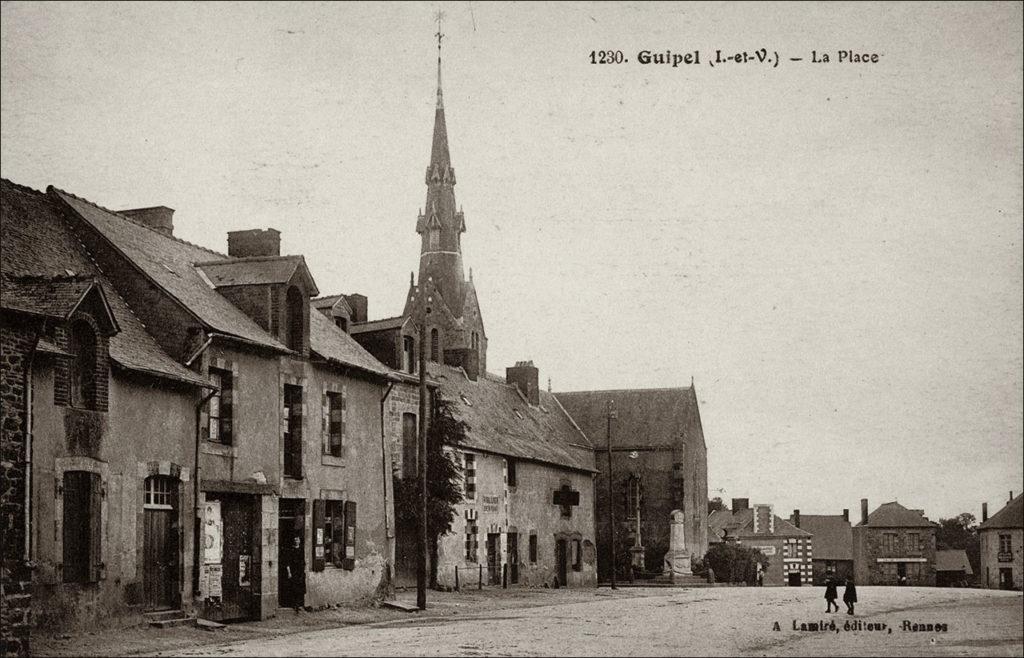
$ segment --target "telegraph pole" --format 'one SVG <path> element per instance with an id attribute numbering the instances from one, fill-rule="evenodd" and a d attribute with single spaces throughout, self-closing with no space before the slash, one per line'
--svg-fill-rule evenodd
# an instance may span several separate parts
<path id="1" fill-rule="evenodd" d="M 616 541 L 614 503 L 612 468 L 611 423 L 612 419 L 618 418 L 614 406 L 614 400 L 609 399 L 607 403 L 607 432 L 608 494 L 609 525 L 610 531 L 610 543 L 611 589 L 616 589 Z"/>
<path id="2" fill-rule="evenodd" d="M 419 415 L 417 463 L 421 492 L 419 523 L 417 538 L 418 557 L 417 562 L 417 607 L 421 610 L 426 610 L 427 553 L 427 436 L 426 365 L 425 353 L 426 337 L 426 314 L 421 312 L 419 320 L 419 341 L 418 361 L 419 375 Z M 421 302 L 421 309 L 426 309 Z"/>

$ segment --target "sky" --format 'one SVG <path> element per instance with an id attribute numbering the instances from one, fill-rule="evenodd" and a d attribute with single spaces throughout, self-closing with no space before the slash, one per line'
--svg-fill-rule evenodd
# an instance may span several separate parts
<path id="1" fill-rule="evenodd" d="M 37 190 L 52 184 L 112 209 L 165 205 L 175 209 L 175 235 L 224 252 L 228 230 L 274 227 L 282 231 L 282 253 L 303 253 L 322 293 L 365 293 L 371 319 L 399 314 L 420 246 L 414 223 L 424 201 L 436 86 L 436 10 L 444 10 L 444 94 L 457 197 L 465 212 L 464 258 L 474 275 L 487 335 L 491 371 L 531 358 L 555 391 L 696 385 L 708 454 L 710 495 L 772 503 L 778 512 L 833 513 L 894 500 L 938 518 L 1000 506 L 1024 487 L 1022 345 L 1022 4 L 886 4 L 296 3 L 3 3 L 0 24 L 0 174 Z M 700 52 L 700 65 L 640 65 L 639 51 Z M 777 67 L 757 63 L 708 65 L 711 57 L 761 49 L 781 58 Z M 836 62 L 839 50 L 879 54 L 878 63 Z M 590 53 L 622 50 L 622 64 L 591 64 Z M 812 51 L 830 54 L 830 63 L 811 63 Z"/>

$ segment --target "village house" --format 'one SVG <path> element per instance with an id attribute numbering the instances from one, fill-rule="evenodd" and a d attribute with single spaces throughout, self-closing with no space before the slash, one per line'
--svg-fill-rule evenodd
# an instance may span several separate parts
<path id="1" fill-rule="evenodd" d="M 965 549 L 941 549 L 936 551 L 936 587 L 964 587 L 968 586 L 974 574 Z"/>
<path id="2" fill-rule="evenodd" d="M 908 585 L 935 586 L 936 524 L 927 519 L 922 510 L 909 509 L 896 502 L 885 503 L 868 515 L 868 499 L 861 499 L 861 521 L 853 528 L 854 570 L 856 583 L 864 585 L 896 585 L 902 582 Z"/>
<path id="3" fill-rule="evenodd" d="M 768 558 L 768 566 L 763 575 L 763 584 L 767 586 L 803 586 L 812 584 L 812 565 L 814 548 L 811 533 L 775 515 L 771 504 L 755 504 L 751 507 L 747 498 L 733 498 L 731 509 L 716 510 L 708 517 L 709 542 L 713 544 L 733 541 L 758 550 Z"/>
<path id="4" fill-rule="evenodd" d="M 979 526 L 980 550 L 980 570 L 979 575 L 983 580 L 983 586 L 992 589 L 1024 589 L 1024 493 L 1014 497 L 1010 491 L 1010 499 L 1006 505 L 989 519 L 987 515 L 987 503 L 983 505 L 982 522 Z"/>
<path id="5" fill-rule="evenodd" d="M 672 514 L 676 512 L 683 531 L 683 564 L 677 566 L 676 573 L 688 573 L 692 559 L 702 559 L 708 547 L 707 504 L 707 454 L 695 386 L 681 388 L 562 392 L 554 395 L 594 445 L 596 463 L 601 471 L 596 482 L 599 571 L 602 581 L 610 578 L 610 504 L 614 505 L 618 552 L 616 573 L 620 578 L 633 574 L 666 574 L 673 570 L 669 564 Z M 611 444 L 612 501 L 609 501 L 607 455 L 609 440 Z"/>
<path id="6" fill-rule="evenodd" d="M 852 527 L 849 520 L 849 509 L 843 509 L 842 515 L 819 515 L 801 514 L 799 510 L 794 510 L 789 520 L 794 526 L 811 533 L 813 537 L 812 582 L 817 586 L 823 586 L 828 578 L 843 582 L 854 575 Z"/>

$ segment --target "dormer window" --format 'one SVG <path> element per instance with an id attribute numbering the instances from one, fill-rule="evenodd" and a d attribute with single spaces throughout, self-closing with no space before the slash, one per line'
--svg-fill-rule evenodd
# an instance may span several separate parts
<path id="1" fill-rule="evenodd" d="M 348 320 L 343 317 L 335 317 L 335 323 L 338 328 L 347 333 L 348 333 Z"/>
<path id="2" fill-rule="evenodd" d="M 287 325 L 287 347 L 297 352 L 302 352 L 304 343 L 303 328 L 304 330 L 303 306 L 303 296 L 298 287 L 292 286 L 288 288 L 286 299 Z"/>
<path id="3" fill-rule="evenodd" d="M 95 409 L 96 375 L 96 356 L 97 342 L 95 333 L 91 325 L 82 319 L 73 324 L 71 328 L 69 350 L 73 356 L 70 365 L 70 390 L 72 406 L 84 409 Z"/>

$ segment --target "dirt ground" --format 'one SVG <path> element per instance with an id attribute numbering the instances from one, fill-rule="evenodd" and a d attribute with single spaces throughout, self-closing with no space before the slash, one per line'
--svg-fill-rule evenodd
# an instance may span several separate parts
<path id="1" fill-rule="evenodd" d="M 544 590 L 489 590 L 460 593 L 429 593 L 428 611 L 409 613 L 385 609 L 333 609 L 315 613 L 286 612 L 273 620 L 235 625 L 213 632 L 190 628 L 133 630 L 123 633 L 35 641 L 34 652 L 40 655 L 227 655 L 231 656 L 454 655 L 831 655 L 996 655 L 1021 656 L 1024 650 L 1024 600 L 1021 593 L 960 589 L 858 587 L 857 615 L 825 614 L 821 588 L 755 588 Z M 912 624 L 933 624 L 932 630 L 910 630 Z M 825 620 L 825 630 L 809 630 L 811 624 Z M 405 593 L 399 599 L 412 601 L 413 593 Z"/>

